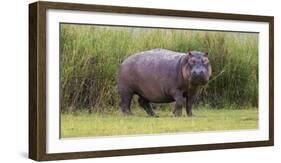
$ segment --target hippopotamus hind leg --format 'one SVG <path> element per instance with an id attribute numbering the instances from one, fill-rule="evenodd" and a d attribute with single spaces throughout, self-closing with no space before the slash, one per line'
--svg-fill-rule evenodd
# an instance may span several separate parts
<path id="1" fill-rule="evenodd" d="M 141 97 L 139 97 L 138 100 L 139 105 L 145 110 L 147 114 L 151 116 L 158 117 L 153 110 L 153 107 L 151 103 L 147 100 Z"/>
<path id="2" fill-rule="evenodd" d="M 122 92 L 118 93 L 120 94 L 120 102 L 119 104 L 121 108 L 122 113 L 125 115 L 132 115 L 131 109 L 130 108 L 131 102 L 133 95 L 133 93 L 127 92 Z"/>

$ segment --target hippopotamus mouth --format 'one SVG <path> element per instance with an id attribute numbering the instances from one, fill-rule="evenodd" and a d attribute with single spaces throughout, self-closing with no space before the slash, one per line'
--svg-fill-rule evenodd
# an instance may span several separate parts
<path id="1" fill-rule="evenodd" d="M 191 79 L 192 79 L 191 82 L 193 85 L 204 85 L 208 83 L 208 80 L 206 76 L 204 75 L 193 75 Z"/>

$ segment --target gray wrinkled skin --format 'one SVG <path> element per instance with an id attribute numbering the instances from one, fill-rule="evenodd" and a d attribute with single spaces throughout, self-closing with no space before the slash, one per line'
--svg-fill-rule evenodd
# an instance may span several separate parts
<path id="1" fill-rule="evenodd" d="M 207 54 L 202 52 L 194 51 L 186 53 L 180 53 L 164 49 L 155 49 L 138 53 L 137 53 L 124 60 L 120 67 L 118 78 L 118 92 L 120 96 L 120 105 L 122 113 L 126 115 L 132 114 L 130 108 L 130 106 L 133 95 L 139 95 L 138 101 L 140 106 L 151 116 L 157 116 L 153 110 L 153 107 L 151 103 L 167 103 L 176 101 L 173 112 L 175 116 L 181 116 L 182 112 L 182 107 L 185 103 L 188 116 L 192 116 L 192 103 L 199 87 L 207 83 L 211 74 L 211 67 L 207 57 Z"/>

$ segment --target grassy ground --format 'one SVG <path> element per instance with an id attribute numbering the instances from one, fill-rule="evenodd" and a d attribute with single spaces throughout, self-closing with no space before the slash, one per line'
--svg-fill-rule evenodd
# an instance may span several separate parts
<path id="1" fill-rule="evenodd" d="M 116 111 L 105 113 L 95 113 L 89 114 L 85 111 L 70 113 L 61 113 L 61 137 L 64 138 L 77 137 L 100 136 L 125 135 L 165 133 L 186 132 L 212 131 L 231 130 L 256 129 L 258 128 L 258 108 L 234 109 L 222 109 L 218 110 L 199 108 L 194 109 L 195 117 L 188 117 L 185 116 L 177 118 L 172 115 L 171 111 L 164 111 L 160 109 L 155 110 L 160 117 L 156 118 L 148 117 L 144 111 L 138 108 L 133 108 L 134 116 L 125 117 Z"/>

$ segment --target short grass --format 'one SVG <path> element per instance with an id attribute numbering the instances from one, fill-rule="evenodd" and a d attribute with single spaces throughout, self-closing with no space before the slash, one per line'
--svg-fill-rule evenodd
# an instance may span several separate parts
<path id="1" fill-rule="evenodd" d="M 126 135 L 149 134 L 165 133 L 188 132 L 220 131 L 233 130 L 256 129 L 258 128 L 258 108 L 234 109 L 221 109 L 217 110 L 213 109 L 198 108 L 194 109 L 195 117 L 187 117 L 184 111 L 183 117 L 174 117 L 170 111 L 158 109 L 156 111 L 159 116 L 159 118 L 148 117 L 146 113 L 139 108 L 133 108 L 134 115 L 126 117 L 119 112 L 115 111 L 111 111 L 107 113 L 92 113 L 90 114 L 84 111 L 71 113 L 70 112 L 61 114 L 61 137 L 64 138 L 80 137 L 103 136 Z"/>

